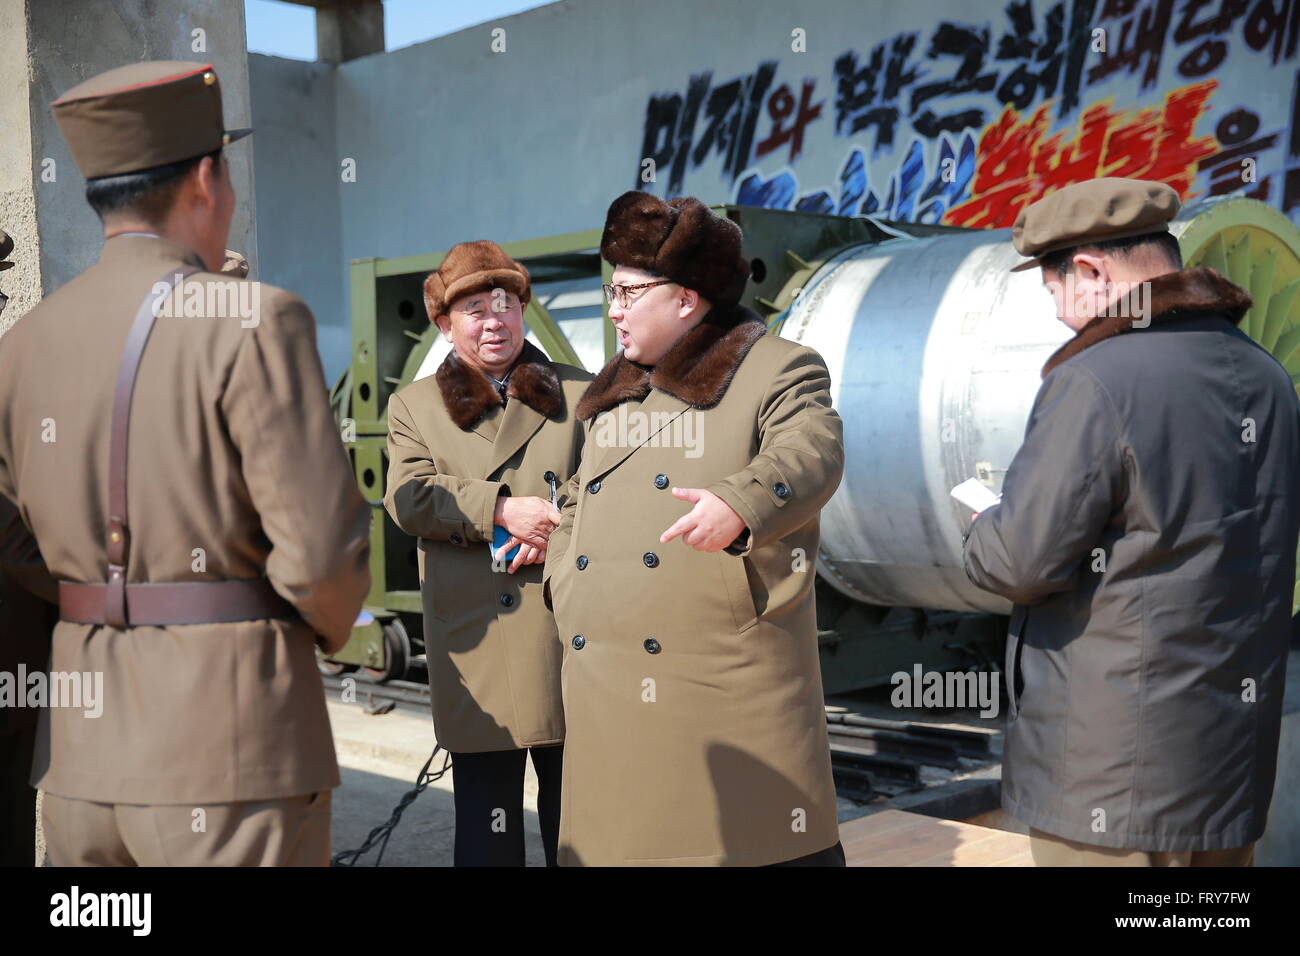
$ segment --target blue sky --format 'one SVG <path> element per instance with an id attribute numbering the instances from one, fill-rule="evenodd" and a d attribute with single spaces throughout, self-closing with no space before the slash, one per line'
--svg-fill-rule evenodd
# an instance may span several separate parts
<path id="1" fill-rule="evenodd" d="M 391 50 L 451 33 L 478 24 L 544 5 L 540 0 L 483 0 L 467 3 L 462 0 L 383 0 L 385 12 L 385 48 Z M 316 56 L 314 9 L 278 0 L 245 0 L 248 51 L 304 60 L 314 60 Z"/>

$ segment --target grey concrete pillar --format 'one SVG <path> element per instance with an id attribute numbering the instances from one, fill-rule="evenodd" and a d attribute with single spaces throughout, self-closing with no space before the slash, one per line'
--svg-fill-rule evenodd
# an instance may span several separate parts
<path id="1" fill-rule="evenodd" d="M 0 187 L 0 225 L 14 236 L 16 267 L 0 275 L 3 290 L 13 298 L 0 323 L 11 323 L 46 295 L 98 260 L 103 239 L 100 223 L 84 199 L 84 182 L 53 120 L 49 104 L 67 89 L 104 70 L 147 59 L 213 62 L 220 78 L 226 123 L 231 129 L 251 125 L 243 4 L 221 0 L 0 0 Z M 228 245 L 247 255 L 256 275 L 253 173 L 253 136 L 230 146 L 226 152 L 238 201 Z"/>
<path id="2" fill-rule="evenodd" d="M 316 18 L 317 40 L 317 59 L 329 63 L 341 63 L 363 56 L 384 51 L 384 16 L 381 0 L 339 0 L 335 3 L 325 0 L 317 4 Z"/>
<path id="3" fill-rule="evenodd" d="M 15 247 L 10 258 L 16 263 L 14 268 L 0 272 L 0 290 L 10 297 L 7 308 L 0 316 L 0 334 L 41 299 L 41 282 L 32 145 L 32 122 L 28 99 L 28 37 L 26 0 L 0 0 L 0 226 L 14 239 Z"/>

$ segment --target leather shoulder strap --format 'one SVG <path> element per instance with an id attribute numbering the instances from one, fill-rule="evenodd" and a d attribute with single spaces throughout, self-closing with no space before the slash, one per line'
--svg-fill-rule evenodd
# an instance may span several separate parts
<path id="1" fill-rule="evenodd" d="M 188 264 L 171 269 L 150 287 L 134 318 L 120 361 L 114 390 L 110 437 L 108 507 L 106 546 L 108 561 L 108 575 L 105 593 L 105 624 L 115 628 L 128 627 L 126 603 L 126 563 L 129 540 L 127 505 L 128 445 L 131 404 L 134 386 L 145 347 L 157 317 L 158 308 L 166 297 L 187 277 L 200 271 L 197 267 Z"/>

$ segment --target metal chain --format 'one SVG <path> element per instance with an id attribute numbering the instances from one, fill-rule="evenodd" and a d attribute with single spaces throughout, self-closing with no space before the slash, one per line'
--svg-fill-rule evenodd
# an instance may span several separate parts
<path id="1" fill-rule="evenodd" d="M 355 866 L 360 858 L 378 846 L 379 852 L 374 865 L 380 867 L 388 841 L 399 822 L 404 812 L 429 785 L 444 776 L 452 766 L 451 754 L 444 751 L 446 757 L 442 768 L 437 772 L 429 773 L 429 769 L 438 752 L 442 750 L 441 745 L 435 745 L 434 750 L 419 772 L 414 788 L 403 795 L 387 821 L 371 830 L 363 844 L 357 849 L 340 852 L 334 855 L 331 861 L 332 866 Z"/>

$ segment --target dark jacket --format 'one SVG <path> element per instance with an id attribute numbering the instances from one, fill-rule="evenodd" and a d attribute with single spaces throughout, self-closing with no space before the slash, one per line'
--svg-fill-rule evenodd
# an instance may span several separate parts
<path id="1" fill-rule="evenodd" d="M 1128 319 L 1096 318 L 1048 361 L 1022 446 L 1006 474 L 1002 502 L 981 513 L 967 537 L 964 565 L 973 583 L 1015 601 L 1006 658 L 1010 702 L 1004 754 L 1003 808 L 1046 832 L 1090 844 L 1153 851 L 1191 851 L 1239 847 L 1259 838 L 1265 826 L 1274 781 L 1300 522 L 1300 404 L 1289 376 L 1274 358 L 1235 326 L 1252 303 L 1245 292 L 1215 271 L 1201 267 L 1153 279 L 1150 327 L 1136 330 Z"/>

